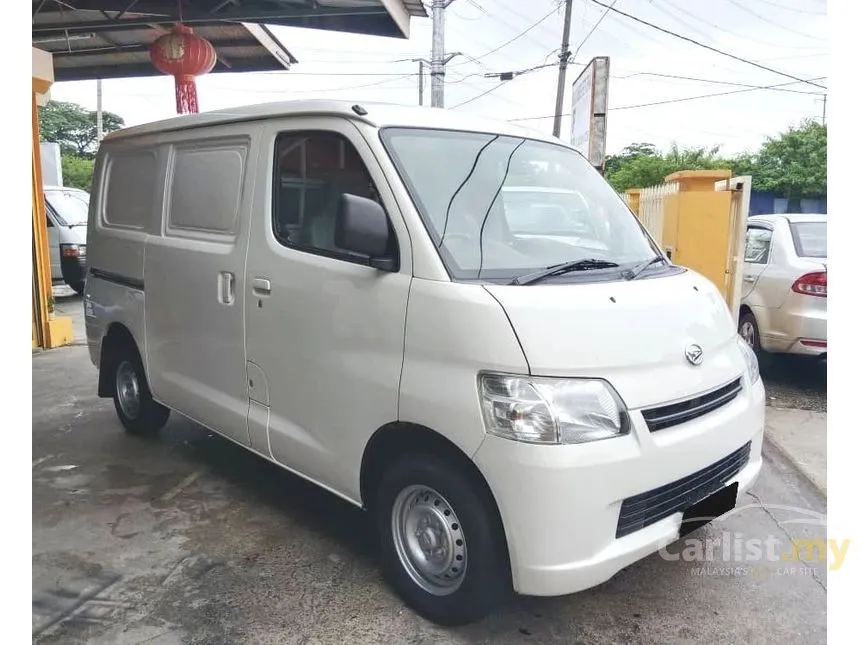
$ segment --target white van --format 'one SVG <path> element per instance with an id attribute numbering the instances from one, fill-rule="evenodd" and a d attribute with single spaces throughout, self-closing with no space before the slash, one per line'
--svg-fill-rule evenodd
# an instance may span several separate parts
<path id="1" fill-rule="evenodd" d="M 302 101 L 236 108 L 129 128 L 107 136 L 98 152 L 90 213 L 85 315 L 91 359 L 100 370 L 98 395 L 113 398 L 120 421 L 131 433 L 155 433 L 173 410 L 370 512 L 378 531 L 383 569 L 392 585 L 417 612 L 441 624 L 460 624 L 480 619 L 512 590 L 529 595 L 562 595 L 595 586 L 709 518 L 727 513 L 760 473 L 765 400 L 755 356 L 739 337 L 726 305 L 708 279 L 668 261 L 615 192 L 580 154 L 558 141 L 517 127 L 442 110 L 326 101 Z M 533 184 L 578 193 L 600 239 L 581 247 L 572 236 L 511 234 L 500 192 Z"/>
<path id="2" fill-rule="evenodd" d="M 83 293 L 86 274 L 86 250 L 89 195 L 86 191 L 67 187 L 45 186 L 44 190 L 49 251 L 51 262 L 52 282 L 66 284 L 79 294 Z"/>

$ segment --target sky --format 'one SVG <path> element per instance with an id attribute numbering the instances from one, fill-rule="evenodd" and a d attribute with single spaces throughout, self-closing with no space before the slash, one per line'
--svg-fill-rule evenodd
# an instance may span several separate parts
<path id="1" fill-rule="evenodd" d="M 807 118 L 823 119 L 826 89 L 794 81 L 778 72 L 827 86 L 828 52 L 826 0 L 616 0 L 614 8 L 709 46 L 775 70 L 769 71 L 706 49 L 609 11 L 590 0 L 574 0 L 570 39 L 576 62 L 568 71 L 564 109 L 570 111 L 570 87 L 585 64 L 595 56 L 610 57 L 609 112 L 607 119 L 607 152 L 611 154 L 632 143 L 649 142 L 664 150 L 674 143 L 682 147 L 719 146 L 724 155 L 756 150 L 768 136 L 774 136 Z M 552 117 L 554 110 L 558 68 L 552 66 L 500 82 L 483 74 L 522 70 L 557 60 L 563 23 L 563 10 L 555 10 L 556 0 L 455 0 L 446 11 L 446 52 L 462 52 L 448 63 L 445 91 L 445 108 L 504 120 L 527 119 L 519 123 L 546 132 L 552 132 Z M 409 40 L 282 27 L 270 28 L 299 62 L 283 72 L 252 74 L 212 74 L 198 79 L 200 111 L 297 98 L 331 98 L 418 105 L 418 64 L 408 59 L 430 57 L 432 27 L 430 19 L 412 19 Z M 122 116 L 128 126 L 175 116 L 173 79 L 156 75 L 150 78 L 103 81 L 103 108 Z M 96 82 L 55 83 L 50 98 L 96 108 Z M 679 101 L 692 97 L 785 83 L 784 87 Z M 568 142 L 571 125 L 566 117 L 562 122 L 561 138 Z M 429 105 L 429 76 L 425 78 L 425 104 Z"/>

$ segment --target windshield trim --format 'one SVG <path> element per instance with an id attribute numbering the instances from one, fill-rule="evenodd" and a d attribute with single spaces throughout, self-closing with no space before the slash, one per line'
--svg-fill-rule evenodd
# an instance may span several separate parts
<path id="1" fill-rule="evenodd" d="M 410 175 L 405 170 L 400 156 L 390 142 L 391 131 L 436 132 L 453 135 L 464 134 L 500 139 L 504 138 L 519 142 L 517 147 L 526 143 L 542 144 L 578 155 L 583 161 L 591 166 L 586 156 L 579 151 L 556 139 L 545 139 L 521 133 L 498 132 L 444 127 L 392 124 L 378 128 L 378 135 L 384 149 L 394 166 L 400 180 L 406 188 L 407 195 L 419 216 L 419 220 L 440 256 L 444 270 L 451 281 L 470 283 L 507 283 L 519 273 L 502 277 L 495 277 L 491 275 L 480 275 L 472 277 L 455 275 L 451 268 L 457 266 L 456 260 L 447 248 L 442 244 L 443 236 L 437 233 L 426 217 L 428 209 Z M 618 268 L 590 270 L 572 275 L 557 276 L 567 282 L 577 282 L 586 281 L 586 274 L 603 274 L 604 280 L 607 273 L 617 273 L 617 281 L 625 281 L 621 273 L 640 262 L 620 263 Z M 619 204 L 627 210 L 653 252 L 666 258 L 665 254 L 621 195 L 612 189 Z M 534 271 L 536 267 L 511 267 L 512 271 L 520 273 Z M 667 259 L 666 269 L 670 270 L 675 266 Z M 483 269 L 484 273 L 492 270 Z M 647 274 L 652 272 L 650 266 Z M 579 192 L 571 189 L 572 193 Z"/>

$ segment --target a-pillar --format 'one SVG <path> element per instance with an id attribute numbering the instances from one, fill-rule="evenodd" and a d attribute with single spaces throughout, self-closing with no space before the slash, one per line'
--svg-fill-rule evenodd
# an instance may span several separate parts
<path id="1" fill-rule="evenodd" d="M 53 82 L 52 54 L 32 47 L 32 90 L 31 94 L 32 114 L 32 225 L 33 231 L 32 244 L 33 274 L 32 285 L 32 347 L 50 348 L 71 344 L 73 338 L 72 321 L 70 317 L 55 317 L 53 313 L 52 282 L 41 166 L 39 126 L 37 106 L 47 101 L 48 92 Z"/>

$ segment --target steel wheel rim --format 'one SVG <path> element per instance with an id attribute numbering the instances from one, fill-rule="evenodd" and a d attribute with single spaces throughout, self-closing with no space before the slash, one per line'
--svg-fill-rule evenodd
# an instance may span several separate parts
<path id="1" fill-rule="evenodd" d="M 124 415 L 130 419 L 137 419 L 140 409 L 140 386 L 136 370 L 132 364 L 128 361 L 123 361 L 118 367 L 116 375 L 116 390 L 118 403 Z"/>
<path id="2" fill-rule="evenodd" d="M 744 321 L 741 325 L 740 333 L 741 337 L 745 340 L 750 347 L 755 348 L 755 329 L 751 321 Z"/>
<path id="3" fill-rule="evenodd" d="M 412 485 L 405 488 L 399 493 L 392 506 L 391 527 L 395 548 L 401 564 L 414 583 L 429 593 L 438 596 L 444 596 L 455 592 L 462 585 L 467 565 L 466 542 L 461 523 L 449 502 L 434 489 L 421 485 Z"/>

